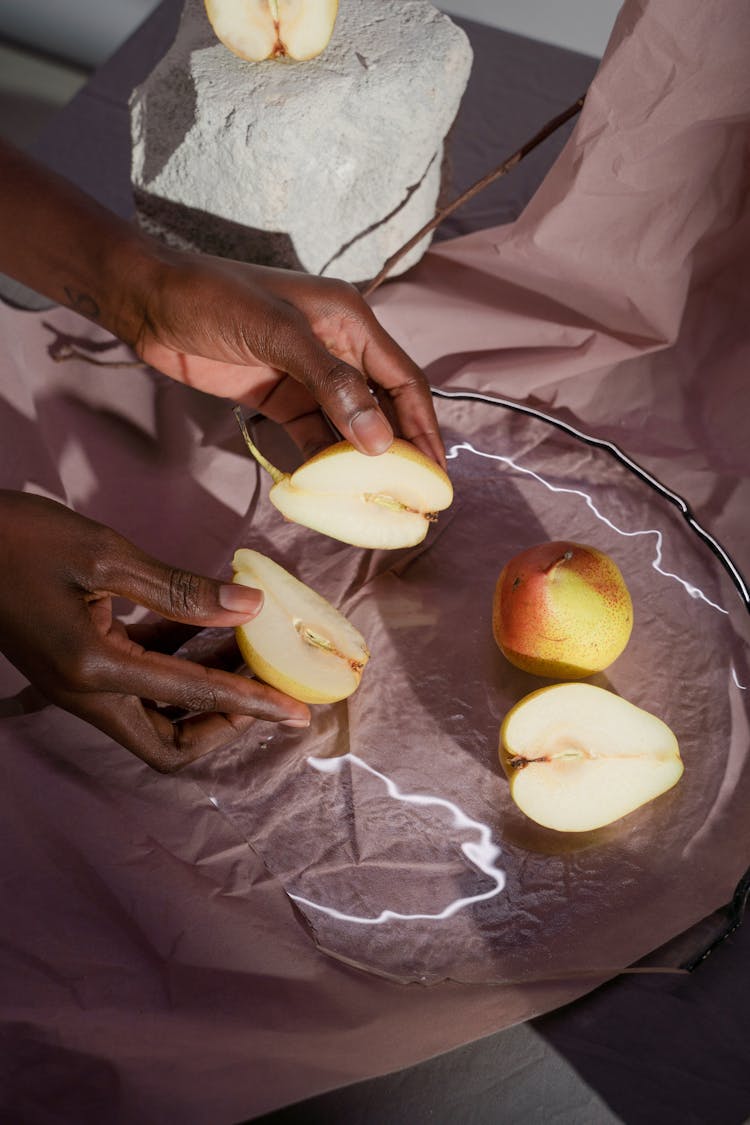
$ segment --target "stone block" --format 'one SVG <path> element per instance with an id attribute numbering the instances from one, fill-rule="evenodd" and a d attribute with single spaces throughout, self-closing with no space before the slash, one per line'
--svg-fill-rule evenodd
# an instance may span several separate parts
<path id="1" fill-rule="evenodd" d="M 172 244 L 235 258 L 363 282 L 374 276 L 388 258 L 434 214 L 441 185 L 445 141 L 470 74 L 472 55 L 466 34 L 426 0 L 341 0 L 333 37 L 322 56 L 305 62 L 275 60 L 253 63 L 239 59 L 216 39 L 200 0 L 187 0 L 173 47 L 131 97 L 132 179 L 137 213 L 142 226 Z M 430 242 L 428 237 L 399 264 L 398 273 L 417 262 Z"/>

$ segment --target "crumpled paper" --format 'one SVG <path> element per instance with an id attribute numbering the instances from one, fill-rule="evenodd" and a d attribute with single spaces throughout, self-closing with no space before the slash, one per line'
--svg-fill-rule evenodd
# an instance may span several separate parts
<path id="1" fill-rule="evenodd" d="M 732 517 L 722 492 L 746 506 L 750 454 L 736 406 L 747 397 L 750 212 L 747 151 L 750 114 L 750 76 L 746 62 L 750 13 L 730 0 L 686 4 L 676 0 L 635 0 L 624 4 L 573 135 L 517 221 L 440 244 L 408 276 L 379 289 L 372 300 L 379 316 L 439 386 L 482 390 L 553 407 L 558 416 L 581 419 L 589 429 L 616 442 L 678 492 L 685 491 L 697 513 L 709 513 L 714 531 L 747 560 L 750 555 L 749 521 Z"/>
<path id="2" fill-rule="evenodd" d="M 352 937 L 281 892 L 281 881 L 351 909 L 443 904 L 456 891 L 491 890 L 460 846 L 478 835 L 455 830 L 433 885 L 360 905 L 341 884 L 302 887 L 298 856 L 277 846 L 283 818 L 261 825 L 240 819 L 251 805 L 248 789 L 236 790 L 234 807 L 217 784 L 219 758 L 205 776 L 160 778 L 80 721 L 16 695 L 24 680 L 6 664 L 0 670 L 6 714 L 0 723 L 5 793 L 2 857 L 7 941 L 2 948 L 2 1085 L 6 1114 L 27 1119 L 64 1106 L 76 1120 L 215 1122 L 237 1120 L 336 1085 L 394 1069 L 568 1002 L 595 986 L 592 965 L 607 971 L 715 905 L 749 857 L 744 829 L 736 830 L 737 806 L 746 800 L 746 636 L 738 590 L 677 513 L 583 444 L 538 434 L 538 424 L 485 406 L 455 414 L 442 406 L 451 442 L 544 468 L 544 479 L 591 486 L 594 469 L 616 473 L 604 508 L 618 528 L 664 522 L 665 569 L 706 592 L 719 611 L 656 571 L 642 584 L 654 536 L 623 541 L 599 522 L 579 525 L 638 563 L 633 581 L 648 612 L 612 684 L 663 711 L 687 743 L 688 770 L 677 790 L 604 837 L 603 851 L 623 880 L 591 882 L 608 907 L 595 911 L 575 880 L 547 882 L 556 934 L 540 935 L 543 965 L 522 949 L 499 946 L 473 924 L 471 951 L 492 947 L 487 976 L 522 982 L 480 987 L 452 982 L 417 989 L 347 967 Z M 748 268 L 746 9 L 727 0 L 626 2 L 571 141 L 518 221 L 435 246 L 407 279 L 381 287 L 373 300 L 380 318 L 441 388 L 481 390 L 536 404 L 619 446 L 682 496 L 743 572 L 750 572 L 746 411 Z M 2 308 L 2 483 L 63 498 L 81 512 L 110 524 L 168 562 L 225 574 L 235 543 L 264 544 L 263 498 L 225 404 L 212 402 L 148 371 L 55 362 L 47 352 L 61 335 L 108 345 L 105 334 L 60 309 L 34 317 Z M 435 723 L 430 685 L 412 677 L 412 691 L 435 733 L 435 764 L 416 775 L 405 747 L 377 744 L 383 773 L 405 793 L 447 794 L 467 815 L 490 825 L 517 904 L 524 871 L 510 861 L 527 851 L 527 873 L 590 871 L 597 847 L 547 857 L 535 830 L 516 820 L 494 760 L 499 680 L 483 677 L 500 669 L 485 632 L 461 650 L 471 675 L 469 698 L 440 699 L 448 718 L 472 711 L 472 722 Z M 439 527 L 434 550 L 418 554 L 400 579 L 372 571 L 383 619 L 374 620 L 387 653 L 401 643 L 398 620 L 409 621 L 408 667 L 425 658 L 439 680 L 434 615 L 458 589 L 446 571 L 457 548 L 475 553 L 485 575 L 496 539 L 497 562 L 528 533 L 558 528 L 557 506 L 534 508 L 539 482 L 463 449 L 450 463 L 468 507 L 481 504 L 480 534 L 460 501 Z M 287 786 L 301 760 L 296 802 L 322 796 L 312 813 L 327 832 L 356 797 L 373 812 L 397 808 L 405 831 L 425 824 L 416 806 L 384 797 L 385 783 L 352 762 L 335 775 L 309 768 L 292 741 L 239 751 L 221 775 L 228 784 L 236 770 L 260 793 L 269 779 Z M 596 926 L 611 927 L 611 906 L 627 930 L 638 887 L 652 896 L 647 933 L 618 935 L 608 950 L 563 949 L 568 891 Z M 352 604 L 357 592 L 322 541 L 310 535 L 311 568 L 302 574 Z M 402 979 L 422 974 L 433 936 L 394 969 L 394 948 L 364 949 L 353 960 Z M 339 749 L 348 751 L 372 718 L 368 682 L 381 683 L 375 663 L 348 709 Z M 661 856 L 654 824 L 665 808 L 679 809 L 696 833 L 688 840 L 678 817 L 669 820 L 669 855 Z M 514 502 L 525 518 L 494 524 L 479 498 L 489 488 L 507 518 Z M 417 850 L 418 873 L 435 840 L 438 806 L 425 806 L 433 819 Z M 269 524 L 267 546 L 293 562 L 292 540 Z M 444 782 L 449 734 L 467 778 Z M 469 972 L 445 958 L 427 965 L 429 979 Z M 559 511 L 586 522 L 583 502 L 558 495 Z M 251 834 L 278 864 L 275 878 L 246 842 Z M 481 594 L 473 581 L 464 591 L 463 628 Z M 711 745 L 697 746 L 704 710 L 718 734 Z M 382 683 L 403 692 L 407 676 L 385 671 Z M 430 586 L 429 571 L 443 542 L 439 583 Z M 391 582 L 405 590 L 405 601 L 379 591 Z M 334 842 L 334 871 L 342 872 L 340 835 Z M 464 928 L 471 914 L 460 911 L 447 920 Z M 480 905 L 489 912 L 502 902 L 498 893 Z M 132 360 L 125 348 L 112 348 L 110 358 Z"/>

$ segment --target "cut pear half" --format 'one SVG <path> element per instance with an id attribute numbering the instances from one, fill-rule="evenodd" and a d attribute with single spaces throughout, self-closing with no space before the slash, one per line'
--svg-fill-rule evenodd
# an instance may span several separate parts
<path id="1" fill-rule="evenodd" d="M 291 474 L 281 472 L 264 457 L 252 441 L 239 411 L 235 411 L 247 445 L 252 455 L 275 481 L 269 492 L 269 499 L 285 518 L 351 545 L 375 549 L 392 549 L 412 546 L 421 542 L 440 511 L 450 506 L 454 489 L 444 470 L 410 443 L 397 438 L 385 453 L 375 456 L 364 455 L 347 441 L 335 443 L 310 459 Z"/>
<path id="2" fill-rule="evenodd" d="M 512 799 L 529 818 L 546 827 L 567 833 L 594 830 L 617 820 L 664 793 L 678 782 L 684 769 L 675 735 L 661 719 L 607 690 L 589 684 L 569 683 L 546 687 L 525 697 L 508 712 L 500 731 L 500 759 L 509 778 Z"/>
<path id="3" fill-rule="evenodd" d="M 246 61 L 259 62 L 267 59 L 287 57 L 296 61 L 308 60 L 322 53 L 331 38 L 337 15 L 338 0 L 205 0 L 205 8 L 212 27 L 219 40 L 233 53 Z"/>
<path id="4" fill-rule="evenodd" d="M 356 690 L 370 655 L 364 638 L 348 620 L 324 598 L 271 559 L 252 549 L 239 549 L 233 559 L 234 582 L 262 590 L 264 597 L 263 606 L 256 617 L 236 629 L 237 642 L 245 662 L 258 678 L 294 698 L 307 703 L 332 703 L 346 698 Z"/>

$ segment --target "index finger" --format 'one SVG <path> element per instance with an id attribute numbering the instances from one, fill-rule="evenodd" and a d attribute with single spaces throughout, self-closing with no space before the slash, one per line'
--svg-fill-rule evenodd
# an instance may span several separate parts
<path id="1" fill-rule="evenodd" d="M 444 468 L 446 463 L 444 446 L 429 384 L 420 368 L 385 330 L 373 313 L 361 356 L 366 375 L 388 393 L 393 403 L 400 430 L 405 437 Z"/>
<path id="2" fill-rule="evenodd" d="M 93 683 L 96 691 L 111 694 L 121 694 L 160 701 L 177 707 L 186 712 L 212 712 L 249 715 L 270 721 L 302 726 L 310 725 L 310 712 L 308 706 L 259 681 L 163 653 L 145 651 L 135 658 L 112 654 L 102 660 Z"/>

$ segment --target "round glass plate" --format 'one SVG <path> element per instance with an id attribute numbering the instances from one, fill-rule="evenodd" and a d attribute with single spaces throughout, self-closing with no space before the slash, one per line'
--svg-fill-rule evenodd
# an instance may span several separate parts
<path id="1" fill-rule="evenodd" d="M 244 543 L 272 556 L 337 605 L 365 635 L 373 655 L 357 692 L 346 702 L 316 709 L 309 731 L 284 731 L 259 723 L 240 745 L 208 757 L 189 770 L 279 879 L 321 949 L 351 964 L 402 981 L 526 982 L 619 972 L 728 902 L 750 856 L 748 736 L 748 614 L 741 579 L 680 506 L 606 446 L 523 408 L 467 395 L 438 399 L 456 500 L 419 547 L 397 552 L 363 552 L 283 521 L 267 500 L 264 482 Z M 499 726 L 508 709 L 526 694 L 550 683 L 515 669 L 500 654 L 491 635 L 491 607 L 495 582 L 504 563 L 523 548 L 550 539 L 570 539 L 596 546 L 618 561 L 634 600 L 635 623 L 630 645 L 610 669 L 590 680 L 661 717 L 676 732 L 686 769 L 676 788 L 603 830 L 563 835 L 534 825 L 513 804 L 497 752 Z M 261 446 L 274 439 L 265 423 L 256 432 Z"/>

